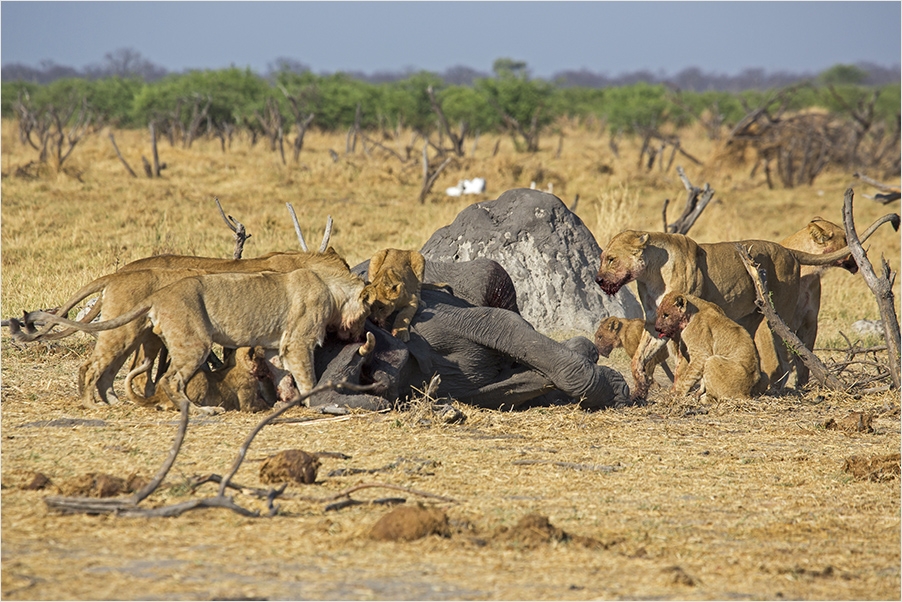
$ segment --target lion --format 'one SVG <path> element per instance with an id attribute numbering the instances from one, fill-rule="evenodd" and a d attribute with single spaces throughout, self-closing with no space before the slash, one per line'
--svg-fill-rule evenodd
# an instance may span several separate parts
<path id="1" fill-rule="evenodd" d="M 380 327 L 384 327 L 386 321 L 393 312 L 398 312 L 391 328 L 392 335 L 407 343 L 410 337 L 409 325 L 416 312 L 419 305 L 421 287 L 425 276 L 425 258 L 420 252 L 394 249 L 385 249 L 376 253 L 370 261 L 368 269 L 369 279 L 377 297 L 371 308 L 371 320 Z"/>
<path id="2" fill-rule="evenodd" d="M 223 260 L 182 256 L 154 256 L 140 261 L 143 266 L 154 266 L 156 257 L 164 258 L 162 265 L 192 265 L 201 267 L 129 269 L 100 277 L 76 292 L 55 314 L 65 317 L 71 309 L 90 295 L 100 293 L 99 300 L 81 322 L 90 322 L 103 306 L 103 318 L 108 319 L 115 318 L 133 307 L 156 291 L 183 278 L 202 275 L 227 267 L 237 272 L 253 272 L 260 268 L 261 263 L 255 260 Z M 95 391 L 102 403 L 118 402 L 113 389 L 114 378 L 128 357 L 137 351 L 142 358 L 153 358 L 161 351 L 162 343 L 145 323 L 136 321 L 115 329 L 99 332 L 92 355 L 81 365 L 77 382 L 79 396 L 86 407 L 94 406 Z M 296 268 L 303 267 L 319 271 L 349 272 L 349 267 L 345 260 L 330 247 L 325 253 L 287 253 L 275 263 L 268 264 L 270 268 Z M 20 332 L 17 320 L 10 320 L 10 332 L 14 340 L 25 341 L 55 339 L 70 335 L 80 329 L 72 327 L 53 333 L 50 328 L 32 332 Z M 148 379 L 145 388 L 145 395 L 151 395 L 154 384 Z M 139 357 L 133 364 L 133 368 L 142 361 Z"/>
<path id="3" fill-rule="evenodd" d="M 629 357 L 633 358 L 638 350 L 641 338 L 646 331 L 644 319 L 627 319 L 614 316 L 609 316 L 600 323 L 595 335 L 595 344 L 600 356 L 607 358 L 615 348 L 622 347 Z M 665 362 L 669 356 L 667 348 L 663 346 L 649 361 L 649 374 L 653 374 L 656 366 L 660 365 L 669 379 L 673 382 L 674 376 Z"/>
<path id="4" fill-rule="evenodd" d="M 605 293 L 613 295 L 629 282 L 636 280 L 639 299 L 645 310 L 648 324 L 654 321 L 657 307 L 664 295 L 675 290 L 696 296 L 720 306 L 727 316 L 744 327 L 755 340 L 764 370 L 771 382 L 776 383 L 789 372 L 789 360 L 782 344 L 778 344 L 755 304 L 756 295 L 753 283 L 741 260 L 733 242 L 699 244 L 685 235 L 627 230 L 615 235 L 602 254 L 596 281 Z M 848 248 L 821 255 L 786 248 L 775 242 L 759 240 L 746 240 L 739 243 L 749 251 L 753 261 L 764 269 L 774 308 L 784 320 L 791 319 L 795 311 L 799 289 L 800 265 L 828 266 L 850 254 Z M 643 345 L 643 358 L 656 351 L 654 346 Z"/>
<path id="5" fill-rule="evenodd" d="M 280 358 L 302 395 L 315 385 L 314 348 L 322 343 L 328 330 L 334 330 L 342 340 L 360 339 L 370 308 L 371 292 L 360 277 L 347 270 L 321 271 L 301 268 L 287 273 L 270 272 L 206 274 L 181 279 L 153 293 L 131 310 L 113 319 L 91 324 L 79 323 L 48 312 L 33 312 L 33 319 L 75 328 L 88 332 L 101 332 L 139 320 L 152 329 L 168 350 L 171 364 L 159 382 L 175 407 L 191 401 L 186 395 L 186 385 L 206 361 L 214 343 L 230 348 L 257 346 L 270 350 L 278 349 Z"/>
<path id="6" fill-rule="evenodd" d="M 802 266 L 800 273 L 800 284 L 796 307 L 790 326 L 808 349 L 813 350 L 817 336 L 821 291 L 821 275 L 829 266 Z M 847 246 L 846 234 L 844 228 L 834 223 L 819 217 L 814 217 L 806 227 L 782 240 L 780 244 L 788 248 L 815 254 L 827 254 Z M 899 216 L 895 214 L 887 214 L 872 224 L 860 237 L 866 239 L 883 223 L 889 221 L 896 231 L 899 226 Z M 809 381 L 809 370 L 803 363 L 795 358 L 795 386 L 802 386 Z M 832 265 L 846 270 L 853 274 L 857 273 L 858 266 L 849 254 Z"/>
<path id="7" fill-rule="evenodd" d="M 271 409 L 275 402 L 275 398 L 267 398 L 269 392 L 260 382 L 271 378 L 263 356 L 262 350 L 249 347 L 243 347 L 235 350 L 225 361 L 224 365 L 212 371 L 198 370 L 188 381 L 185 388 L 186 395 L 197 406 L 211 407 L 248 412 L 257 412 Z M 135 376 L 149 370 L 153 364 L 152 358 L 147 358 L 142 364 L 128 373 L 124 385 L 129 400 L 137 405 L 152 407 L 164 404 L 168 401 L 159 390 L 149 397 L 144 397 L 133 389 L 132 381 Z"/>
<path id="8" fill-rule="evenodd" d="M 767 385 L 767 378 L 759 369 L 759 360 L 754 342 L 746 330 L 728 317 L 720 307 L 693 295 L 672 291 L 664 296 L 656 312 L 655 330 L 662 336 L 678 342 L 679 351 L 673 390 L 676 395 L 686 396 L 694 385 L 699 384 L 699 394 L 712 399 L 745 398 L 764 391 Z"/>

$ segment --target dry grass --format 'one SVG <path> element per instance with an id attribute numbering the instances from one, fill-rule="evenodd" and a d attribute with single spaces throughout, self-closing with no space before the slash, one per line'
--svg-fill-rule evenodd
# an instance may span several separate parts
<path id="1" fill-rule="evenodd" d="M 460 407 L 469 418 L 462 424 L 442 424 L 422 402 L 408 412 L 355 417 L 342 421 L 274 425 L 262 431 L 235 480 L 258 488 L 261 460 L 282 449 L 343 452 L 350 460 L 324 457 L 316 485 L 291 485 L 274 519 L 244 519 L 225 510 L 201 510 L 171 520 L 56 515 L 41 502 L 48 492 L 20 488 L 38 470 L 58 485 L 87 472 L 149 476 L 166 457 L 177 416 L 124 405 L 98 410 L 75 405 L 74 375 L 90 344 L 83 338 L 21 348 L 2 338 L 2 596 L 7 599 L 211 598 L 416 599 L 587 599 L 591 598 L 794 599 L 898 599 L 900 590 L 900 479 L 857 480 L 842 469 L 849 458 L 883 456 L 900 451 L 900 419 L 896 392 L 853 397 L 810 389 L 804 395 L 702 405 L 653 389 L 653 405 L 588 414 L 570 407 L 502 413 Z M 162 159 L 170 165 L 163 180 L 130 179 L 103 134 L 83 141 L 62 173 L 44 173 L 33 179 L 13 175 L 35 157 L 17 141 L 14 124 L 2 124 L 2 315 L 58 304 L 86 282 L 131 260 L 162 250 L 228 257 L 233 244 L 211 201 L 215 195 L 252 235 L 245 255 L 297 247 L 284 202 L 293 202 L 309 240 L 317 241 L 327 213 L 335 218 L 334 246 L 353 264 L 387 246 L 418 248 L 474 198 L 448 200 L 437 194 L 419 206 L 420 165 L 358 154 L 332 162 L 327 149 L 344 150 L 344 137 L 308 133 L 300 165 L 282 166 L 276 155 L 240 140 L 224 155 L 215 143 L 200 142 L 190 151 L 161 145 Z M 476 153 L 442 175 L 436 192 L 464 177 L 485 176 L 489 199 L 512 187 L 554 183 L 554 191 L 569 204 L 579 194 L 578 212 L 603 245 L 618 228 L 660 229 L 663 198 L 678 212 L 685 193 L 676 175 L 636 170 L 637 148 L 621 143 L 621 160 L 612 156 L 603 137 L 568 127 L 561 158 L 550 138 L 537 156 L 516 155 L 506 138 L 493 158 L 494 140 L 484 136 Z M 824 174 L 813 188 L 769 191 L 743 167 L 700 170 L 684 164 L 695 184 L 710 182 L 722 200 L 709 207 L 692 231 L 699 241 L 757 237 L 780 240 L 817 215 L 839 222 L 848 174 Z M 366 504 L 331 512 L 298 496 L 326 496 L 365 481 L 394 484 L 453 498 L 454 504 L 407 498 L 446 510 L 453 534 L 405 543 L 371 541 L 367 532 L 388 508 Z M 188 499 L 187 477 L 228 471 L 243 437 L 261 417 L 232 413 L 193 422 L 175 468 L 149 506 Z M 838 340 L 856 319 L 877 317 L 876 304 L 860 277 L 832 271 L 826 278 L 821 341 Z M 598 539 L 600 548 L 560 542 L 533 547 L 494 535 L 534 511 L 568 533 Z M 144 132 L 116 132 L 117 142 L 134 169 L 149 151 Z M 871 257 L 884 253 L 899 268 L 899 236 L 886 229 L 871 239 Z M 826 428 L 855 410 L 872 416 L 869 433 Z M 855 218 L 862 227 L 887 210 L 858 195 Z M 714 153 L 713 145 L 689 131 L 683 143 L 698 158 Z M 353 494 L 359 501 L 398 495 L 397 491 L 372 489 Z M 51 426 L 32 423 L 63 418 L 94 421 Z M 237 493 L 238 503 L 262 510 L 263 502 Z M 330 477 L 338 468 L 385 470 Z M 627 371 L 626 360 L 618 351 L 612 365 Z M 212 484 L 196 495 L 213 495 Z"/>

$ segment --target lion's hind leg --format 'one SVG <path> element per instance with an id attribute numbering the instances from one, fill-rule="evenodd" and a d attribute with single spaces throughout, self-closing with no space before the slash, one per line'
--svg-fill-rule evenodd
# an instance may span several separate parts
<path id="1" fill-rule="evenodd" d="M 757 372 L 753 380 L 743 366 L 738 363 L 736 359 L 718 355 L 711 355 L 705 363 L 704 373 L 705 393 L 708 398 L 718 400 L 733 398 L 747 399 L 751 397 L 752 387 L 756 384 L 758 377 Z"/>

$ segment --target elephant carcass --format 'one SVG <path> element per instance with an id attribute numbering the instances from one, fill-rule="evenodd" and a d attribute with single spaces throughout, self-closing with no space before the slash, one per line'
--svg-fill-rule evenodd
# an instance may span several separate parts
<path id="1" fill-rule="evenodd" d="M 560 343 L 539 333 L 518 314 L 501 308 L 474 306 L 441 290 L 422 290 L 420 309 L 411 323 L 411 341 L 406 345 L 370 324 L 367 330 L 378 334 L 375 352 L 369 362 L 359 354 L 360 343 L 342 345 L 336 341 L 329 341 L 323 351 L 332 354 L 333 359 L 327 363 L 320 381 L 328 375 L 339 375 L 361 384 L 377 382 L 383 390 L 376 400 L 339 391 L 329 392 L 311 400 L 311 405 L 333 404 L 376 409 L 383 407 L 382 398 L 393 402 L 416 393 L 414 389 L 423 390 L 434 374 L 441 376 L 436 397 L 450 397 L 465 403 L 493 409 L 502 409 L 560 401 L 578 402 L 587 409 L 605 408 L 629 402 L 629 390 L 623 377 L 616 370 L 595 364 L 598 357 L 593 343 L 582 336 Z"/>
<path id="2" fill-rule="evenodd" d="M 513 281 L 521 314 L 540 331 L 546 333 L 594 333 L 600 320 L 610 315 L 622 317 L 640 317 L 644 315 L 634 296 L 624 288 L 616 297 L 608 297 L 599 290 L 594 280 L 599 265 L 601 250 L 588 227 L 554 195 L 531 189 L 514 189 L 503 193 L 497 200 L 475 203 L 462 210 L 451 224 L 436 231 L 420 250 L 427 260 L 446 262 L 466 261 L 481 257 L 497 261 L 509 274 Z"/>

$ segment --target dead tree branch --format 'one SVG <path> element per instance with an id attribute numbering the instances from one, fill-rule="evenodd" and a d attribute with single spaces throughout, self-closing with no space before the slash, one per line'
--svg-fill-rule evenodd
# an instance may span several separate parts
<path id="1" fill-rule="evenodd" d="M 298 238 L 299 244 L 303 252 L 309 252 L 308 247 L 302 233 L 298 219 L 295 211 L 291 203 L 285 202 L 289 212 Z"/>
<path id="2" fill-rule="evenodd" d="M 667 220 L 667 210 L 669 199 L 665 200 L 663 210 L 664 232 L 686 234 L 713 198 L 715 192 L 707 182 L 703 188 L 694 187 L 681 166 L 677 166 L 676 170 L 687 191 L 687 200 L 683 212 L 676 221 L 668 225 Z"/>
<path id="3" fill-rule="evenodd" d="M 428 151 L 428 142 L 424 144 L 422 157 L 423 167 L 423 185 L 419 197 L 419 204 L 425 203 L 426 196 L 428 195 L 437 179 L 443 170 L 454 160 L 454 156 L 446 157 L 434 171 L 430 172 L 429 168 Z"/>
<path id="4" fill-rule="evenodd" d="M 882 204 L 887 204 L 891 202 L 902 198 L 902 188 L 895 186 L 891 186 L 873 179 L 859 172 L 854 172 L 853 177 L 876 188 L 886 194 L 877 194 L 873 196 L 863 195 L 867 198 L 874 200 Z"/>
<path id="5" fill-rule="evenodd" d="M 741 244 L 734 244 L 737 252 L 754 283 L 756 291 L 756 305 L 764 315 L 771 330 L 784 341 L 787 347 L 791 352 L 799 357 L 820 385 L 835 391 L 844 391 L 845 388 L 841 381 L 828 371 L 825 365 L 809 350 L 805 346 L 779 316 L 770 302 L 770 295 L 766 282 L 766 272 L 754 263 L 747 249 L 743 248 Z"/>
<path id="6" fill-rule="evenodd" d="M 427 94 L 432 108 L 438 117 L 440 123 L 443 130 L 447 134 L 451 141 L 452 149 L 456 156 L 461 157 L 465 156 L 463 147 L 468 129 L 468 125 L 465 121 L 461 125 L 461 130 L 459 135 L 453 132 L 440 104 L 437 100 L 434 93 L 433 87 L 431 85 L 427 87 Z"/>
<path id="7" fill-rule="evenodd" d="M 138 177 L 122 155 L 115 141 L 114 135 L 112 131 L 109 131 L 109 137 L 113 147 L 120 161 L 124 166 L 130 175 L 134 178 Z"/>
<path id="8" fill-rule="evenodd" d="M 881 257 L 882 267 L 882 275 L 878 277 L 862 246 L 854 226 L 853 209 L 854 190 L 850 187 L 844 195 L 843 218 L 848 244 L 855 260 L 867 284 L 875 296 L 883 324 L 885 341 L 887 345 L 889 367 L 894 387 L 900 389 L 900 329 L 898 319 L 896 315 L 893 289 L 895 276 L 885 258 Z"/>
<path id="9" fill-rule="evenodd" d="M 222 208 L 218 197 L 213 197 L 221 216 L 227 225 L 235 233 L 235 248 L 233 255 L 233 259 L 241 259 L 245 242 L 251 235 L 246 233 L 245 226 L 230 215 L 227 217 Z"/>
<path id="10" fill-rule="evenodd" d="M 190 403 L 186 401 L 180 402 L 181 417 L 175 438 L 166 460 L 151 481 L 144 487 L 127 498 L 105 499 L 57 496 L 48 496 L 44 500 L 48 508 L 64 513 L 107 514 L 148 517 L 167 517 L 178 516 L 190 510 L 207 507 L 220 507 L 229 509 L 244 516 L 257 517 L 259 513 L 245 509 L 223 494 L 231 478 L 239 468 L 253 439 L 260 430 L 278 416 L 311 396 L 324 391 L 341 388 L 356 391 L 370 390 L 372 385 L 360 386 L 342 382 L 338 383 L 329 381 L 315 387 L 305 394 L 297 396 L 282 408 L 269 415 L 253 429 L 239 450 L 239 454 L 228 476 L 222 479 L 218 495 L 214 497 L 189 500 L 180 503 L 153 509 L 139 508 L 138 504 L 157 490 L 173 465 L 178 454 L 187 430 Z"/>

